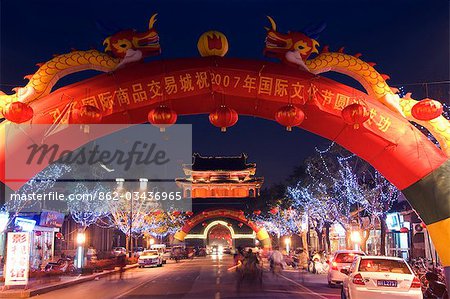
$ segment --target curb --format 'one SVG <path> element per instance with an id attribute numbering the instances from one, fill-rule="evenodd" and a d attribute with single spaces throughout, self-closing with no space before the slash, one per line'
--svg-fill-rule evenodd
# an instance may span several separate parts
<path id="1" fill-rule="evenodd" d="M 44 286 L 39 288 L 26 290 L 9 290 L 0 292 L 0 298 L 27 298 L 41 294 L 47 293 L 56 290 L 68 287 L 85 282 L 94 280 L 97 278 L 101 278 L 113 274 L 118 273 L 121 269 L 113 269 L 115 270 L 110 270 L 88 276 L 52 285 Z M 132 265 L 125 266 L 125 270 L 133 269 L 138 267 L 137 263 Z"/>

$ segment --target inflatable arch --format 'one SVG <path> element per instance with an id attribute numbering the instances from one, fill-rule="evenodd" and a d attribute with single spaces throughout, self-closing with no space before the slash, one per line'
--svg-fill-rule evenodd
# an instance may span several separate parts
<path id="1" fill-rule="evenodd" d="M 211 210 L 207 210 L 194 216 L 188 220 L 181 230 L 174 235 L 174 239 L 179 242 L 183 242 L 191 229 L 207 220 L 217 218 L 226 218 L 235 220 L 240 222 L 248 226 L 253 230 L 256 235 L 256 237 L 260 242 L 263 248 L 267 249 L 271 248 L 271 240 L 265 228 L 259 226 L 252 221 L 247 219 L 243 211 L 234 210 L 230 209 L 213 209 Z M 226 222 L 221 222 L 230 229 L 232 236 L 236 236 L 232 227 L 228 227 Z M 208 230 L 212 227 L 210 223 L 205 229 L 205 238 Z"/>
<path id="2" fill-rule="evenodd" d="M 73 52 L 56 57 L 42 65 L 36 73 L 29 77 L 29 83 L 11 95 L 0 95 L 0 105 L 6 118 L 11 121 L 35 124 L 58 124 L 77 108 L 95 112 L 90 121 L 107 124 L 147 123 L 149 113 L 160 107 L 168 107 L 170 112 L 159 117 L 159 124 L 166 122 L 168 126 L 176 120 L 176 115 L 208 114 L 220 107 L 230 108 L 225 114 L 224 127 L 232 125 L 228 120 L 231 112 L 278 121 L 287 127 L 296 126 L 336 142 L 370 163 L 403 192 L 425 223 L 447 272 L 450 277 L 450 174 L 450 122 L 442 116 L 442 105 L 433 100 L 415 101 L 409 96 L 401 98 L 386 83 L 388 76 L 379 74 L 371 64 L 360 59 L 361 54 L 347 55 L 341 50 L 332 53 L 324 46 L 319 54 L 316 37 L 322 28 L 310 28 L 302 32 L 278 33 L 273 18 L 267 32 L 265 55 L 279 58 L 283 63 L 234 59 L 225 57 L 228 45 L 224 36 L 212 31 L 204 35 L 199 39 L 198 49 L 203 57 L 162 61 L 142 62 L 142 57 L 159 54 L 159 36 L 153 27 L 155 20 L 152 16 L 148 31 L 139 34 L 134 31 L 120 32 L 105 40 L 105 53 L 94 50 Z M 83 69 L 94 69 L 109 72 L 51 92 L 52 86 L 60 77 Z M 361 82 L 367 94 L 318 75 L 327 71 L 337 71 L 351 76 Z M 5 159 L 11 159 L 15 153 L 7 152 L 3 143 L 0 148 L 0 175 L 3 182 L 11 187 L 13 178 L 5 177 L 4 167 Z M 426 127 L 439 140 L 439 148 L 409 122 L 416 122 Z M 30 179 L 38 169 L 23 169 L 23 176 Z M 17 136 L 9 142 L 20 149 L 23 137 Z M 6 135 L 8 120 L 1 124 L 0 134 Z M 64 129 L 54 135 L 64 139 Z M 122 41 L 127 39 L 131 42 L 121 45 Z M 313 53 L 318 54 L 313 59 L 308 57 Z M 153 117 L 150 122 L 158 124 Z"/>

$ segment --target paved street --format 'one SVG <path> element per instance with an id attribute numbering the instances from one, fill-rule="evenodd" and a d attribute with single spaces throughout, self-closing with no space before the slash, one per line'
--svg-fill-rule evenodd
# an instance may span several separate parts
<path id="1" fill-rule="evenodd" d="M 297 271 L 291 270 L 284 271 L 280 277 L 274 277 L 268 272 L 264 272 L 263 285 L 261 289 L 256 285 L 243 284 L 239 293 L 236 289 L 235 273 L 226 270 L 233 264 L 231 256 L 219 258 L 215 256 L 208 257 L 168 264 L 161 268 L 134 269 L 126 272 L 123 280 L 118 280 L 117 276 L 109 277 L 94 281 L 84 283 L 38 296 L 40 298 L 68 298 L 72 299 L 129 298 L 212 298 L 216 299 L 221 298 L 339 298 L 339 289 L 329 289 L 326 284 L 326 278 L 322 275 L 302 274 Z"/>

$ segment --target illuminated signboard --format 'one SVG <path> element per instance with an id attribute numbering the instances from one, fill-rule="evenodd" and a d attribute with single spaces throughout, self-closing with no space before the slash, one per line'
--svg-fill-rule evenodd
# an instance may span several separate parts
<path id="1" fill-rule="evenodd" d="M 8 232 L 7 251 L 6 269 L 5 278 L 5 285 L 25 285 L 28 283 L 29 273 L 30 245 L 30 232 Z"/>
<path id="2" fill-rule="evenodd" d="M 18 217 L 16 217 L 15 222 L 15 226 L 19 226 L 24 231 L 29 232 L 33 230 L 35 226 L 36 222 L 35 220 Z"/>
<path id="3" fill-rule="evenodd" d="M 4 231 L 7 227 L 9 219 L 9 213 L 5 212 L 0 212 L 0 233 Z"/>
<path id="4" fill-rule="evenodd" d="M 56 211 L 43 210 L 40 217 L 40 221 L 39 225 L 41 226 L 50 227 L 62 227 L 64 220 L 65 215 L 63 213 L 55 212 Z"/>
<path id="5" fill-rule="evenodd" d="M 398 214 L 399 213 L 389 213 L 388 215 L 387 213 L 386 222 L 387 228 L 390 230 L 400 230 L 400 218 Z"/>

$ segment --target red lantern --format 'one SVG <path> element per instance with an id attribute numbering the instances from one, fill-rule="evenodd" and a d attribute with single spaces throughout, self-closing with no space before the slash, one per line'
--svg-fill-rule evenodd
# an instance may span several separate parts
<path id="1" fill-rule="evenodd" d="M 409 229 L 405 227 L 401 227 L 403 228 L 400 228 L 400 233 L 408 233 Z"/>
<path id="2" fill-rule="evenodd" d="M 274 215 L 278 213 L 278 208 L 275 207 L 271 209 L 270 210 L 269 212 Z"/>
<path id="3" fill-rule="evenodd" d="M 41 236 L 42 232 L 40 231 L 35 231 L 35 235 L 37 236 Z"/>
<path id="4" fill-rule="evenodd" d="M 176 217 L 180 215 L 182 213 L 179 211 L 173 211 L 172 215 Z"/>
<path id="5" fill-rule="evenodd" d="M 171 109 L 166 106 L 160 106 L 158 107 L 153 109 L 149 111 L 148 116 L 148 120 L 151 124 L 157 126 L 155 127 L 159 127 L 161 132 L 164 132 L 166 128 L 176 123 L 177 119 L 177 115 L 175 111 Z"/>
<path id="6" fill-rule="evenodd" d="M 3 110 L 3 114 L 6 119 L 14 123 L 23 123 L 33 118 L 33 113 L 34 115 L 33 109 L 27 104 L 20 102 L 14 102 L 6 105 Z"/>
<path id="7" fill-rule="evenodd" d="M 217 109 L 213 112 L 209 114 L 209 119 L 212 124 L 217 127 L 221 128 L 221 132 L 226 132 L 227 128 L 232 126 L 235 125 L 238 120 L 238 116 L 237 112 L 233 109 L 223 105 Z"/>
<path id="8" fill-rule="evenodd" d="M 57 232 L 55 235 L 57 239 L 62 239 L 63 238 L 63 234 L 61 232 Z"/>
<path id="9" fill-rule="evenodd" d="M 208 224 L 205 222 L 203 222 L 202 225 L 204 227 Z"/>
<path id="10" fill-rule="evenodd" d="M 305 117 L 304 112 L 300 109 L 295 106 L 291 105 L 286 105 L 288 106 L 284 106 L 277 110 L 275 114 L 275 120 L 282 125 L 285 126 L 287 131 L 292 131 L 292 127 L 297 126 L 299 126 L 303 121 Z"/>
<path id="11" fill-rule="evenodd" d="M 194 214 L 192 211 L 187 211 L 186 214 L 189 218 L 190 217 Z"/>
<path id="12" fill-rule="evenodd" d="M 412 107 L 411 112 L 412 116 L 418 120 L 427 121 L 431 120 L 438 117 L 439 116 L 443 113 L 443 105 L 439 102 L 432 99 L 427 98 L 418 102 Z"/>
<path id="13" fill-rule="evenodd" d="M 261 210 L 256 210 L 252 212 L 254 213 L 252 214 L 259 215 L 261 214 Z"/>
<path id="14" fill-rule="evenodd" d="M 96 124 L 101 122 L 102 118 L 102 113 L 100 109 L 94 106 L 90 105 L 84 105 L 79 109 L 74 109 L 71 113 L 71 115 L 72 123 L 79 124 Z"/>
<path id="15" fill-rule="evenodd" d="M 242 222 L 237 225 L 241 228 L 243 225 L 243 223 Z"/>
<path id="16" fill-rule="evenodd" d="M 366 121 L 370 118 L 370 113 L 367 107 L 364 105 L 358 103 L 354 103 L 345 107 L 341 112 L 341 116 L 345 123 L 349 124 L 354 126 L 354 128 L 357 128 Z"/>

